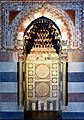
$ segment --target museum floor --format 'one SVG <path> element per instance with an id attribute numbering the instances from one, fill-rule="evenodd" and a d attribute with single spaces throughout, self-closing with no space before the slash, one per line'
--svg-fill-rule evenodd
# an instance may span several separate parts
<path id="1" fill-rule="evenodd" d="M 61 120 L 60 116 L 58 112 L 46 112 L 42 111 L 40 112 L 37 111 L 33 112 L 25 112 L 25 113 L 24 117 L 25 116 L 24 120 Z"/>

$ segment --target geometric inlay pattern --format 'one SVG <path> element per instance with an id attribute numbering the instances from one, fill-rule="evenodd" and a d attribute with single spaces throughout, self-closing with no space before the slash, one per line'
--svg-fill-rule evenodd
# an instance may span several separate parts
<path id="1" fill-rule="evenodd" d="M 44 64 L 40 64 L 36 69 L 36 74 L 39 78 L 43 79 L 47 77 L 48 77 L 50 71 L 48 66 Z"/>
<path id="2" fill-rule="evenodd" d="M 42 82 L 38 84 L 37 83 L 36 90 L 37 96 L 42 97 L 44 97 L 48 95 L 49 91 L 49 85 L 46 83 Z"/>

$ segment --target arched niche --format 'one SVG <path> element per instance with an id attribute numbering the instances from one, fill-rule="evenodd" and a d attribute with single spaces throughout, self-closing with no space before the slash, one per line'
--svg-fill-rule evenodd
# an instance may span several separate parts
<path id="1" fill-rule="evenodd" d="M 31 22 L 31 23 L 26 29 L 24 33 L 24 37 L 25 47 L 24 47 L 26 55 L 26 57 L 28 53 L 29 55 L 32 48 L 33 48 L 35 52 L 37 49 L 41 49 L 38 51 L 41 52 L 41 50 L 45 48 L 46 49 L 48 50 L 46 51 L 47 50 L 43 50 L 47 52 L 49 53 L 51 48 L 52 50 L 53 48 L 53 52 L 55 48 L 55 51 L 59 56 L 61 48 L 61 42 L 60 44 L 61 38 L 61 32 L 58 26 L 50 19 L 46 17 L 42 16 L 43 17 L 38 18 Z"/>

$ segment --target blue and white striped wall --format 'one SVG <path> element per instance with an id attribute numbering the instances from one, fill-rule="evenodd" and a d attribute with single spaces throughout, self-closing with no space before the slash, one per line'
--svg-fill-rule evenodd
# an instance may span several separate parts
<path id="1" fill-rule="evenodd" d="M 11 120 L 9 119 L 16 120 L 20 120 L 24 119 L 24 114 L 22 110 L 20 109 L 19 109 L 17 101 L 18 97 L 17 94 L 18 90 L 17 92 L 18 88 L 17 90 L 17 62 L 0 62 L 0 120 L 6 120 L 4 119 Z"/>
<path id="2" fill-rule="evenodd" d="M 18 108 L 17 97 L 17 66 L 17 62 L 0 62 L 0 120 L 24 120 L 24 115 L 23 110 L 22 110 Z M 68 119 L 66 120 L 84 120 L 84 63 L 82 62 L 69 62 L 68 71 L 68 105 L 66 110 L 62 112 L 62 119 L 64 120 Z"/>
<path id="3" fill-rule="evenodd" d="M 76 119 L 77 120 L 84 120 L 84 62 L 69 62 L 68 65 L 68 106 L 66 110 L 62 113 L 62 118 L 65 120 L 65 119 L 70 120 L 70 119 L 72 120 Z"/>

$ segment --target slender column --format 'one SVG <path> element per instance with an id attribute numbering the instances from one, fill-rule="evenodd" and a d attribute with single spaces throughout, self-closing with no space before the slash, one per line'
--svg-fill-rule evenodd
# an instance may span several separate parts
<path id="1" fill-rule="evenodd" d="M 23 62 L 19 62 L 19 107 L 23 106 L 22 105 L 23 99 L 23 66 L 22 68 L 23 63 L 22 65 Z"/>
<path id="2" fill-rule="evenodd" d="M 1 33 L 2 35 L 1 23 L 1 15 L 2 17 L 1 10 L 1 2 L 0 5 L 0 50 L 2 48 L 1 44 L 2 40 L 2 36 Z"/>
<path id="3" fill-rule="evenodd" d="M 36 103 L 32 103 L 32 110 L 36 110 Z"/>
<path id="4" fill-rule="evenodd" d="M 50 110 L 53 110 L 53 103 L 50 103 Z"/>
<path id="5" fill-rule="evenodd" d="M 47 110 L 47 102 L 45 100 L 44 105 L 44 110 Z"/>
<path id="6" fill-rule="evenodd" d="M 40 112 L 41 108 L 41 103 L 42 102 L 38 101 L 38 109 Z"/>
<path id="7" fill-rule="evenodd" d="M 66 62 L 63 62 L 62 67 L 62 96 L 63 94 L 62 99 L 63 101 L 62 102 L 64 107 L 66 104 L 66 94 L 67 90 L 65 89 L 67 88 L 66 84 L 67 86 L 66 81 Z"/>

